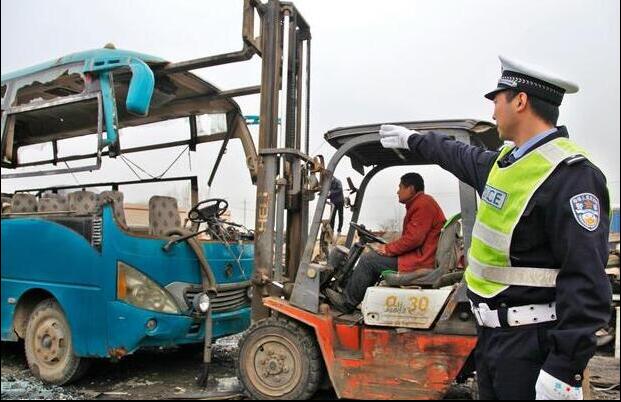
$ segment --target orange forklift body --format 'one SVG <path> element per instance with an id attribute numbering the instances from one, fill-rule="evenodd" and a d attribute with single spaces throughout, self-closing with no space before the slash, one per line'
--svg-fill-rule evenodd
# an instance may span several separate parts
<path id="1" fill-rule="evenodd" d="M 263 304 L 267 307 L 289 317 L 314 329 L 331 382 L 339 398 L 362 399 L 438 399 L 443 397 L 449 387 L 461 370 L 476 344 L 476 336 L 468 335 L 443 335 L 428 331 L 381 327 L 373 327 L 337 321 L 328 313 L 314 314 L 292 306 L 288 301 L 273 297 L 263 298 Z"/>

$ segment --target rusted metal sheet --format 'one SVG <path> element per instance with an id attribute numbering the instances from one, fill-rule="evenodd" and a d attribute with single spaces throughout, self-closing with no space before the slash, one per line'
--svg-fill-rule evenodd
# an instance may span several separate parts
<path id="1" fill-rule="evenodd" d="M 442 398 L 448 387 L 457 375 L 476 344 L 476 338 L 467 336 L 447 336 L 418 331 L 399 333 L 394 330 L 365 328 L 362 334 L 361 359 L 339 359 L 334 362 L 336 375 L 332 384 L 339 389 L 339 396 L 344 398 L 365 399 L 437 399 Z"/>
<path id="2" fill-rule="evenodd" d="M 336 324 L 335 327 L 336 334 L 340 344 L 341 348 L 349 350 L 356 351 L 360 350 L 360 337 L 361 333 L 359 325 L 343 324 Z"/>

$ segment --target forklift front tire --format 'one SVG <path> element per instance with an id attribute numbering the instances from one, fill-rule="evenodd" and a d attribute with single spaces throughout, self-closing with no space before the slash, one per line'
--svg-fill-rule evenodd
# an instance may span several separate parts
<path id="1" fill-rule="evenodd" d="M 321 354 L 313 333 L 304 327 L 286 318 L 269 317 L 254 324 L 244 335 L 240 341 L 239 348 L 239 357 L 237 361 L 237 375 L 245 389 L 248 396 L 254 399 L 277 399 L 300 400 L 308 399 L 314 395 L 318 388 L 323 377 L 323 363 Z"/>

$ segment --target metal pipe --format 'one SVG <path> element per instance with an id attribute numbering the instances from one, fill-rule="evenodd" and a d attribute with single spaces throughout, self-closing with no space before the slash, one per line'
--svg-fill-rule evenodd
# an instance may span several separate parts
<path id="1" fill-rule="evenodd" d="M 191 206 L 193 206 L 197 205 L 198 201 L 198 180 L 197 176 L 193 176 L 190 180 L 191 188 Z"/>
<path id="2" fill-rule="evenodd" d="M 178 181 L 189 180 L 194 186 L 194 181 L 198 181 L 196 176 L 184 176 L 182 177 L 178 177 L 155 179 L 150 179 L 115 182 L 107 182 L 85 183 L 77 185 L 68 185 L 44 187 L 17 190 L 16 192 L 32 192 L 36 191 L 40 194 L 46 191 L 62 190 L 80 188 L 99 187 L 103 187 L 123 185 L 141 184 L 157 182 L 163 182 Z"/>
<path id="3" fill-rule="evenodd" d="M 295 138 L 295 148 L 301 150 L 302 150 L 302 136 L 301 125 L 303 109 L 303 89 L 304 87 L 303 82 L 304 60 L 303 47 L 304 41 L 297 37 L 296 40 L 296 56 L 297 66 L 295 78 L 296 86 L 296 95 Z"/>
<path id="4" fill-rule="evenodd" d="M 223 156 L 226 151 L 228 143 L 230 139 L 233 134 L 235 127 L 235 121 L 236 113 L 228 112 L 226 116 L 227 124 L 227 133 L 221 146 L 220 150 L 218 154 L 208 181 L 208 187 L 211 187 L 213 181 L 217 172 L 220 163 Z"/>
<path id="5" fill-rule="evenodd" d="M 303 165 L 300 158 L 290 158 L 288 203 L 289 207 L 287 211 L 286 250 L 286 276 L 291 279 L 295 278 L 301 258 L 302 248 L 305 243 L 307 221 L 308 200 L 304 199 L 303 182 Z M 302 146 L 302 133 L 301 126 L 303 107 L 303 74 L 304 68 L 303 55 L 303 47 L 304 41 L 302 32 L 296 31 L 292 40 L 295 44 L 290 56 L 295 67 L 295 74 L 291 74 L 291 81 L 295 83 L 295 87 L 290 90 L 295 92 L 295 108 L 294 112 L 295 120 L 294 140 L 293 145 L 300 155 L 308 156 L 301 152 Z M 295 14 L 296 27 L 299 20 Z"/>
<path id="6" fill-rule="evenodd" d="M 190 142 L 189 147 L 190 151 L 196 151 L 196 139 L 198 134 L 197 121 L 197 116 L 195 115 L 190 115 L 189 117 L 190 133 Z"/>
<path id="7" fill-rule="evenodd" d="M 223 99 L 249 95 L 256 94 L 260 93 L 261 89 L 261 85 L 254 85 L 256 86 L 251 86 L 232 89 L 218 92 L 219 93 L 204 95 L 204 94 L 185 97 L 174 100 L 169 104 L 175 106 L 179 103 L 190 101 L 196 102 L 199 101 L 208 102 Z"/>
<path id="8" fill-rule="evenodd" d="M 192 139 L 188 140 L 183 140 L 137 147 L 132 148 L 122 149 L 122 153 L 126 154 L 151 150 L 174 147 L 192 144 Z M 223 140 L 227 135 L 226 131 L 221 133 L 216 133 L 208 135 L 197 136 L 195 142 L 197 144 L 219 141 Z M 64 162 L 87 159 L 97 157 L 98 153 L 92 153 L 88 154 L 76 155 L 58 158 L 56 162 Z M 53 163 L 53 160 L 44 160 L 42 161 L 38 161 L 20 164 L 17 167 L 19 168 Z M 103 156 L 107 156 L 110 152 L 104 151 L 100 153 Z"/>
<path id="9" fill-rule="evenodd" d="M 251 95 L 260 93 L 261 87 L 260 85 L 254 85 L 256 86 L 251 86 L 233 89 L 231 90 L 222 91 L 217 95 L 222 98 L 227 97 L 237 97 Z"/>
<path id="10" fill-rule="evenodd" d="M 190 71 L 196 69 L 237 62 L 249 60 L 255 54 L 255 50 L 244 43 L 243 48 L 239 51 L 227 53 L 195 59 L 175 63 L 171 63 L 162 68 L 161 72 L 169 74 L 172 73 Z"/>
<path id="11" fill-rule="evenodd" d="M 282 12 L 282 30 L 283 34 L 282 43 L 282 55 L 281 90 L 282 94 L 281 101 L 285 103 L 279 107 L 279 114 L 285 116 L 280 126 L 279 139 L 279 147 L 290 147 L 290 135 L 292 122 L 290 116 L 291 101 L 290 97 L 292 85 L 296 85 L 290 81 L 291 57 L 290 48 L 294 45 L 286 34 L 294 25 L 292 17 L 288 11 Z M 286 203 L 286 197 L 288 190 L 287 186 L 290 181 L 290 165 L 289 158 L 282 156 L 279 159 L 279 170 L 280 178 L 277 179 L 275 218 L 276 222 L 275 233 L 275 246 L 273 272 L 271 278 L 277 281 L 281 281 L 283 273 L 283 257 L 284 227 Z"/>
<path id="12" fill-rule="evenodd" d="M 282 281 L 283 271 L 283 239 L 284 219 L 286 184 L 286 180 L 281 179 L 277 183 L 278 187 L 277 194 L 276 213 L 275 250 L 273 280 L 278 281 Z"/>
<path id="13" fill-rule="evenodd" d="M 293 148 L 275 148 L 271 149 L 262 149 L 259 153 L 259 155 L 292 155 L 299 159 L 303 160 L 309 163 L 313 163 L 314 159 L 298 150 Z"/>
<path id="14" fill-rule="evenodd" d="M 307 55 L 306 59 L 307 63 L 306 68 L 306 108 L 305 135 L 305 148 L 306 146 L 305 153 L 309 155 L 310 150 L 309 146 L 310 136 L 310 76 L 311 56 L 311 41 L 310 36 L 307 41 Z"/>
<path id="15" fill-rule="evenodd" d="M 296 96 L 297 92 L 296 88 L 298 84 L 296 80 L 297 75 L 296 70 L 297 41 L 296 38 L 296 23 L 297 19 L 295 14 L 289 15 L 285 14 L 285 18 L 288 18 L 288 27 L 287 54 L 287 66 L 286 70 L 287 88 L 285 103 L 286 124 L 285 129 L 285 147 L 297 148 L 295 139 L 296 133 Z"/>

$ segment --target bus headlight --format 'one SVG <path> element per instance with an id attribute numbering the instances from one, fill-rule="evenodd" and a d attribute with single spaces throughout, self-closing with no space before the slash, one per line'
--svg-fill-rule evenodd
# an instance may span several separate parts
<path id="1" fill-rule="evenodd" d="M 136 307 L 152 311 L 175 314 L 179 314 L 180 310 L 173 298 L 167 291 L 145 275 L 137 270 L 122 262 L 118 262 L 117 267 L 117 299 L 123 301 Z"/>

